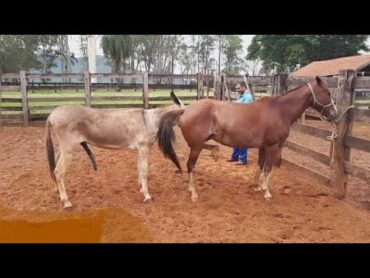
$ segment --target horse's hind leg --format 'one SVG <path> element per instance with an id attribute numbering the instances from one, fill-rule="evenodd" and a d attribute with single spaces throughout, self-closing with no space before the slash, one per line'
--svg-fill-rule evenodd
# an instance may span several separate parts
<path id="1" fill-rule="evenodd" d="M 219 157 L 219 151 L 220 153 L 219 147 L 218 145 L 208 144 L 204 144 L 203 149 L 206 149 L 211 151 L 213 156 L 214 160 L 217 161 Z"/>
<path id="2" fill-rule="evenodd" d="M 72 205 L 68 198 L 68 196 L 66 192 L 64 181 L 64 176 L 68 166 L 72 159 L 72 157 L 73 147 L 61 146 L 59 154 L 59 158 L 57 159 L 57 163 L 56 167 L 54 171 L 56 179 L 59 192 L 60 199 L 63 203 L 64 204 L 64 208 L 68 208 L 73 206 Z"/>
<path id="3" fill-rule="evenodd" d="M 252 186 L 254 186 L 254 191 L 261 191 L 262 189 L 260 185 L 259 187 L 259 179 L 261 171 L 262 171 L 265 159 L 265 152 L 264 148 L 260 148 L 259 151 L 258 160 L 258 164 L 257 162 L 256 168 L 254 180 Z"/>
<path id="4" fill-rule="evenodd" d="M 188 185 L 188 189 L 191 193 L 191 197 L 192 201 L 196 201 L 198 197 L 198 196 L 195 190 L 193 180 L 193 172 L 192 172 L 195 166 L 197 160 L 202 150 L 202 148 L 191 148 L 190 154 L 189 157 L 187 164 L 188 173 L 189 177 Z"/>
<path id="5" fill-rule="evenodd" d="M 152 198 L 148 191 L 147 181 L 148 165 L 148 160 L 149 150 L 148 146 L 144 145 L 146 146 L 140 146 L 137 148 L 138 154 L 138 160 L 139 178 L 139 182 L 141 182 L 141 188 L 140 192 L 142 192 L 144 196 L 144 202 L 150 201 Z"/>

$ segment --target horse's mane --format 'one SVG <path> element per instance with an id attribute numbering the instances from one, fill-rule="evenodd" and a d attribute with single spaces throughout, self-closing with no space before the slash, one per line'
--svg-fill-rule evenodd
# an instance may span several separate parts
<path id="1" fill-rule="evenodd" d="M 296 87 L 290 90 L 275 96 L 269 96 L 263 97 L 256 101 L 262 102 L 265 102 L 276 103 L 281 97 L 291 93 L 295 91 L 296 91 L 306 85 L 304 83 L 303 85 Z"/>

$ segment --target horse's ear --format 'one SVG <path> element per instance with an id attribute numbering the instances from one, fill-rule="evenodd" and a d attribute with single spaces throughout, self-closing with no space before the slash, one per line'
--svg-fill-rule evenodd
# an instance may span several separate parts
<path id="1" fill-rule="evenodd" d="M 172 90 L 170 94 L 172 100 L 175 104 L 181 106 L 179 107 L 183 107 L 185 106 L 181 100 L 176 96 L 173 90 Z"/>
<path id="2" fill-rule="evenodd" d="M 318 77 L 320 76 L 316 76 L 316 82 L 319 84 L 317 85 L 321 85 L 321 81 L 323 81 Z"/>

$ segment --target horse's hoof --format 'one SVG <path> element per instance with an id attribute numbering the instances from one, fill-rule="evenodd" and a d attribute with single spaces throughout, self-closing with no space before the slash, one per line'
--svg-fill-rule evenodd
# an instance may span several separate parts
<path id="1" fill-rule="evenodd" d="M 262 188 L 260 187 L 255 187 L 252 189 L 256 192 L 258 192 L 262 191 Z"/>
<path id="2" fill-rule="evenodd" d="M 193 195 L 195 196 L 191 196 L 191 200 L 194 202 L 196 202 L 198 198 L 198 195 Z"/>
<path id="3" fill-rule="evenodd" d="M 70 201 L 66 201 L 64 204 L 63 208 L 66 209 L 68 209 L 72 207 L 72 205 Z"/>

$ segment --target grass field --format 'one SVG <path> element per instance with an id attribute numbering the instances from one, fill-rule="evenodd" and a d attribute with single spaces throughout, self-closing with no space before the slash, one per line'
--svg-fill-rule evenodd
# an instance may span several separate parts
<path id="1" fill-rule="evenodd" d="M 75 89 L 66 89 L 56 92 L 53 90 L 41 90 L 29 91 L 29 105 L 31 114 L 48 114 L 54 109 L 53 107 L 47 108 L 49 106 L 54 106 L 72 104 L 78 104 L 83 105 L 85 104 L 84 97 L 84 91 L 81 87 L 77 93 Z M 106 89 L 100 89 L 92 92 L 92 105 L 128 105 L 139 106 L 143 104 L 143 99 L 131 100 L 121 100 L 111 99 L 105 100 L 100 99 L 98 100 L 93 97 L 114 97 L 125 96 L 141 98 L 143 93 L 140 89 L 134 90 L 135 89 L 124 90 L 120 92 L 116 92 L 112 90 L 107 91 Z M 18 102 L 1 102 L 2 114 L 5 115 L 22 115 L 21 92 L 2 92 L 0 97 L 5 98 L 18 99 Z M 155 105 L 155 106 L 172 104 L 172 102 L 169 98 L 171 89 L 157 89 L 156 91 L 152 90 L 149 90 L 149 98 L 164 97 L 168 97 L 168 100 L 149 100 L 149 105 Z M 196 89 L 191 90 L 185 89 L 183 90 L 175 90 L 175 94 L 181 99 L 181 97 L 194 97 L 194 99 L 190 99 L 182 100 L 187 105 L 194 101 L 197 95 Z M 44 98 L 64 98 L 76 97 L 81 98 L 80 100 L 60 101 L 46 101 L 41 102 L 32 100 L 34 98 Z M 355 104 L 363 106 L 370 106 L 370 99 L 368 100 L 356 100 Z M 268 93 L 260 94 L 256 93 L 256 97 L 268 96 Z M 19 111 L 6 111 L 8 108 L 19 109 Z M 213 97 L 213 91 L 209 91 L 209 96 Z"/>
<path id="2" fill-rule="evenodd" d="M 32 114 L 39 113 L 50 113 L 52 109 L 48 110 L 44 108 L 39 110 L 37 109 L 32 109 L 32 107 L 42 107 L 72 104 L 79 104 L 84 105 L 84 92 L 81 88 L 77 93 L 76 90 L 63 90 L 55 92 L 54 90 L 49 90 L 31 91 L 28 93 L 29 99 L 29 105 Z M 105 104 L 112 104 L 117 105 L 121 104 L 130 105 L 139 105 L 143 104 L 143 99 L 133 100 L 94 100 L 94 97 L 111 97 L 128 96 L 142 98 L 142 90 L 124 90 L 120 92 L 108 91 L 103 89 L 92 92 L 92 105 Z M 4 98 L 19 99 L 19 102 L 1 102 L 2 112 L 4 114 L 21 114 L 21 111 L 4 111 L 8 107 L 22 107 L 21 100 L 21 92 L 2 92 L 1 97 Z M 183 100 L 184 104 L 189 104 L 194 101 L 197 95 L 196 90 L 175 90 L 175 94 L 181 99 L 181 97 L 194 97 L 194 100 Z M 41 97 L 49 98 L 78 97 L 82 100 L 64 101 L 56 101 L 40 102 L 31 100 L 34 98 L 43 98 Z M 170 89 L 164 90 L 149 91 L 149 98 L 162 97 L 166 97 L 170 98 Z M 165 105 L 170 104 L 173 102 L 170 100 L 150 100 L 149 105 Z M 213 92 L 209 95 L 213 96 Z"/>

